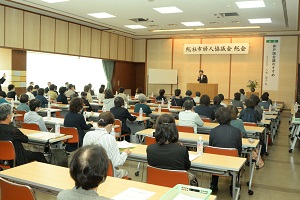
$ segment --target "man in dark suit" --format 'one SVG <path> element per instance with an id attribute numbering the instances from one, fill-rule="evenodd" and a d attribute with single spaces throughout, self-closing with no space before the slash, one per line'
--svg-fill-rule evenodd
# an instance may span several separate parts
<path id="1" fill-rule="evenodd" d="M 242 135 L 240 130 L 230 125 L 231 116 L 230 112 L 227 108 L 223 107 L 222 107 L 217 110 L 216 115 L 216 119 L 217 121 L 220 125 L 212 129 L 210 133 L 209 144 L 209 146 L 212 146 L 224 148 L 234 148 L 238 150 L 239 155 L 241 154 L 242 148 Z M 213 175 L 212 176 L 211 188 L 213 192 L 219 191 L 218 190 L 218 180 L 219 176 Z M 230 187 L 230 193 L 232 190 L 232 184 Z"/>
<path id="2" fill-rule="evenodd" d="M 5 82 L 6 78 L 6 74 L 4 73 L 2 78 L 0 80 L 0 91 L 2 91 L 2 89 L 1 85 Z"/>
<path id="3" fill-rule="evenodd" d="M 200 69 L 199 74 L 197 81 L 200 83 L 208 83 L 208 79 L 206 75 L 202 74 L 205 72 L 202 70 L 201 71 Z"/>

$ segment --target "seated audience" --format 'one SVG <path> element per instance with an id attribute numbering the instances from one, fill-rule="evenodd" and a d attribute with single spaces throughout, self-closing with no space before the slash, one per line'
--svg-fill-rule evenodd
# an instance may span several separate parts
<path id="1" fill-rule="evenodd" d="M 99 114 L 98 122 L 98 127 L 96 130 L 87 132 L 84 138 L 83 142 L 83 146 L 90 145 L 97 145 L 101 146 L 105 149 L 109 159 L 111 160 L 114 172 L 114 177 L 116 177 L 121 178 L 128 175 L 128 171 L 124 169 L 120 169 L 119 166 L 121 166 L 125 163 L 126 159 L 131 152 L 129 149 L 125 149 L 120 153 L 115 137 L 109 134 L 110 133 L 115 122 L 115 119 L 112 113 L 108 112 L 104 112 Z"/>
<path id="2" fill-rule="evenodd" d="M 104 98 L 103 103 L 107 111 L 109 111 L 112 107 L 116 106 L 114 104 L 114 95 L 112 91 L 112 90 L 107 88 L 105 91 L 105 100 Z"/>
<path id="3" fill-rule="evenodd" d="M 0 91 L 0 104 L 5 103 L 9 103 L 5 98 L 7 97 L 6 93 L 4 91 Z"/>
<path id="4" fill-rule="evenodd" d="M 65 95 L 68 97 L 71 97 L 74 93 L 75 95 L 75 86 L 73 84 L 69 84 L 68 90 Z"/>
<path id="5" fill-rule="evenodd" d="M 190 100 L 186 100 L 183 105 L 185 111 L 181 111 L 179 114 L 179 125 L 182 126 L 190 126 L 194 128 L 194 133 L 197 133 L 197 128 L 202 127 L 204 123 L 203 122 L 197 113 L 196 113 L 192 110 L 193 106 L 193 102 Z"/>
<path id="6" fill-rule="evenodd" d="M 185 94 L 187 95 L 183 98 L 183 105 L 186 100 L 191 100 L 192 101 L 194 106 L 196 106 L 196 104 L 194 100 L 191 96 L 192 95 L 192 91 L 191 90 L 187 90 Z"/>
<path id="7" fill-rule="evenodd" d="M 86 112 L 87 110 L 89 112 L 93 110 L 88 100 L 87 99 L 87 93 L 83 91 L 82 93 L 81 91 L 81 98 L 84 104 L 84 106 L 88 106 L 88 108 L 86 108 Z"/>
<path id="8" fill-rule="evenodd" d="M 240 98 L 241 98 L 241 94 L 237 92 L 234 94 L 234 98 L 235 99 L 231 100 L 231 105 L 233 105 L 237 107 L 243 108 L 243 103 Z"/>
<path id="9" fill-rule="evenodd" d="M 36 97 L 38 94 L 39 85 L 35 85 L 33 89 L 32 94 Z"/>
<path id="10" fill-rule="evenodd" d="M 239 129 L 240 129 L 240 130 L 242 134 L 243 138 L 247 138 L 246 129 L 245 131 L 244 125 L 242 120 L 237 118 L 238 114 L 238 110 L 235 106 L 231 105 L 229 106 L 228 107 L 229 112 L 230 110 L 231 118 L 230 125 Z"/>
<path id="11" fill-rule="evenodd" d="M 34 86 L 34 82 L 30 82 L 29 85 Z"/>
<path id="12" fill-rule="evenodd" d="M 201 93 L 200 92 L 196 92 L 195 95 L 197 95 L 193 98 L 195 103 L 198 104 L 200 104 L 200 99 Z"/>
<path id="13" fill-rule="evenodd" d="M 48 82 L 47 85 L 48 85 L 45 89 L 45 93 L 47 94 L 49 90 L 51 83 L 52 82 Z"/>
<path id="14" fill-rule="evenodd" d="M 210 118 L 211 120 L 215 120 L 215 113 L 213 109 L 213 108 L 210 107 L 210 99 L 208 95 L 202 95 L 200 99 L 200 105 L 195 107 L 194 108 L 193 110 L 202 118 Z"/>
<path id="15" fill-rule="evenodd" d="M 20 103 L 17 107 L 16 109 L 18 110 L 22 110 L 26 112 L 29 112 L 30 110 L 29 106 L 28 105 L 29 98 L 27 94 L 24 93 L 20 95 Z"/>
<path id="16" fill-rule="evenodd" d="M 65 94 L 67 90 L 67 88 L 65 87 L 60 87 L 59 90 L 59 94 L 56 100 L 57 102 L 61 102 L 63 104 L 68 104 L 68 100 L 66 95 Z"/>
<path id="17" fill-rule="evenodd" d="M 41 102 L 41 106 L 42 108 L 46 108 L 48 104 L 48 100 L 44 97 L 44 90 L 43 88 L 39 88 L 36 96 L 35 99 L 37 99 Z"/>
<path id="18" fill-rule="evenodd" d="M 213 105 L 211 105 L 211 109 L 212 107 L 215 113 L 216 113 L 216 112 L 220 107 L 224 107 L 221 105 L 221 100 L 219 96 L 215 96 L 213 100 Z"/>
<path id="19" fill-rule="evenodd" d="M 139 88 L 136 88 L 136 95 L 142 94 L 143 92 L 142 88 L 141 87 L 137 87 Z"/>
<path id="20" fill-rule="evenodd" d="M 242 140 L 241 133 L 239 129 L 232 126 L 230 124 L 231 117 L 230 112 L 227 108 L 222 107 L 217 111 L 216 115 L 216 119 L 219 124 L 219 125 L 211 130 L 209 140 L 209 146 L 219 147 L 224 148 L 236 148 L 238 151 L 240 156 L 242 149 Z M 218 189 L 218 182 L 219 176 L 213 175 L 212 174 L 212 179 L 210 189 L 215 193 Z M 232 191 L 232 179 L 231 181 L 230 192 Z"/>
<path id="21" fill-rule="evenodd" d="M 245 103 L 246 107 L 246 109 L 243 109 L 240 113 L 239 118 L 243 120 L 243 122 L 251 122 L 256 123 L 261 120 L 260 113 L 259 115 L 258 111 L 254 110 L 255 104 L 255 103 L 252 98 L 248 99 L 247 99 Z"/>
<path id="22" fill-rule="evenodd" d="M 16 99 L 15 98 L 16 94 L 17 95 L 15 91 L 15 86 L 13 84 L 9 84 L 8 87 L 7 99 L 8 98 Z"/>
<path id="23" fill-rule="evenodd" d="M 258 111 L 258 113 L 259 113 L 261 118 L 262 118 L 263 110 L 258 104 L 259 104 L 260 100 L 258 96 L 254 94 L 251 94 L 250 96 L 251 100 L 252 98 L 255 104 L 254 110 Z"/>
<path id="24" fill-rule="evenodd" d="M 69 87 L 69 83 L 67 82 L 65 82 L 65 87 L 68 88 Z"/>
<path id="25" fill-rule="evenodd" d="M 97 96 L 97 99 L 101 101 L 99 102 L 103 102 L 103 101 L 105 98 L 104 88 L 102 87 L 100 87 L 99 90 L 99 92 Z"/>
<path id="26" fill-rule="evenodd" d="M 244 89 L 240 89 L 239 91 L 241 96 L 240 98 L 242 102 L 246 102 L 244 101 L 248 98 L 245 96 L 245 92 Z"/>
<path id="27" fill-rule="evenodd" d="M 126 90 L 122 87 L 119 88 L 119 92 L 118 96 L 122 97 L 124 99 L 124 103 L 125 101 L 128 105 L 129 104 L 128 99 L 126 94 L 124 94 L 124 90 Z"/>
<path id="28" fill-rule="evenodd" d="M 24 122 L 27 123 L 36 124 L 38 125 L 40 130 L 43 131 L 48 132 L 48 130 L 43 119 L 40 115 L 38 115 L 37 111 L 39 110 L 41 106 L 41 102 L 40 101 L 36 99 L 33 99 L 29 101 L 29 105 L 30 111 L 26 113 L 25 112 L 24 118 Z"/>
<path id="29" fill-rule="evenodd" d="M 51 84 L 49 89 L 50 89 L 48 92 L 48 100 L 51 101 L 56 101 L 58 95 L 57 94 L 55 91 L 55 87 L 57 87 L 53 84 Z"/>
<path id="30" fill-rule="evenodd" d="M 181 94 L 181 90 L 179 89 L 175 89 L 174 93 L 176 94 L 174 95 L 176 96 L 172 97 L 171 102 L 171 106 L 178 106 L 182 107 L 183 105 L 183 100 L 180 94 Z"/>
<path id="31" fill-rule="evenodd" d="M 87 124 L 85 120 L 83 115 L 79 113 L 82 111 L 83 107 L 83 103 L 81 98 L 75 97 L 71 100 L 69 108 L 69 112 L 65 115 L 64 124 L 65 127 L 73 127 L 77 128 L 79 136 L 79 145 L 81 148 L 85 132 L 84 130 L 89 130 L 89 129 L 94 126 L 90 123 Z M 67 146 L 67 151 L 72 152 L 70 151 L 74 151 L 77 147 L 77 145 L 69 144 Z"/>
<path id="32" fill-rule="evenodd" d="M 90 89 L 90 93 L 91 95 L 95 95 L 94 90 L 92 88 L 92 84 L 90 82 L 88 85 Z"/>
<path id="33" fill-rule="evenodd" d="M 269 93 L 268 92 L 264 92 L 263 95 L 266 95 L 268 99 L 267 101 L 268 101 L 270 105 L 272 105 L 272 101 L 273 100 L 269 99 Z"/>
<path id="34" fill-rule="evenodd" d="M 109 167 L 109 161 L 105 150 L 102 146 L 90 145 L 81 148 L 74 153 L 71 158 L 69 166 L 70 170 L 69 172 L 71 176 L 75 183 L 75 187 L 71 189 L 61 191 L 57 196 L 57 200 L 73 200 L 77 199 L 94 200 L 107 200 L 110 198 L 103 197 L 98 195 L 97 191 L 98 187 L 101 183 L 105 182 L 107 176 L 107 172 Z"/>
<path id="35" fill-rule="evenodd" d="M 135 121 L 137 117 L 130 114 L 128 110 L 122 106 L 124 106 L 124 99 L 121 97 L 117 97 L 114 99 L 114 103 L 115 107 L 111 108 L 110 111 L 113 115 L 114 115 L 115 119 L 119 119 L 122 123 L 122 127 L 121 134 L 131 134 L 131 130 L 127 125 L 126 121 L 128 120 L 131 121 Z M 129 142 L 130 142 L 130 136 L 125 136 L 125 140 Z"/>
<path id="36" fill-rule="evenodd" d="M 263 95 L 261 97 L 261 102 L 258 103 L 258 106 L 264 109 L 269 109 L 270 104 L 271 105 L 268 100 L 269 100 L 268 95 L 267 93 L 263 93 Z"/>
<path id="37" fill-rule="evenodd" d="M 134 112 L 139 113 L 140 108 L 142 108 L 144 114 L 145 112 L 146 116 L 150 116 L 148 115 L 152 113 L 152 111 L 149 106 L 148 106 L 146 101 L 147 97 L 143 94 L 140 94 L 138 98 L 139 102 L 140 103 L 135 104 L 134 111 Z"/>
<path id="38" fill-rule="evenodd" d="M 168 102 L 166 97 L 164 96 L 165 92 L 165 90 L 164 89 L 160 89 L 159 92 L 159 96 L 156 97 L 156 102 L 161 102 L 164 101 L 162 102 L 167 103 Z"/>
<path id="39" fill-rule="evenodd" d="M 91 102 L 92 104 L 93 100 L 90 92 L 90 86 L 86 85 L 85 87 L 84 85 L 84 92 L 88 93 L 87 94 L 86 98 L 90 104 Z"/>
<path id="40" fill-rule="evenodd" d="M 27 143 L 28 141 L 28 137 L 22 133 L 19 129 L 14 126 L 11 125 L 11 121 L 13 114 L 11 105 L 6 103 L 2 103 L 4 104 L 0 104 L 0 140 L 6 141 L 10 141 L 13 143 L 15 152 L 15 162 L 16 166 L 22 165 L 33 161 L 37 161 L 47 163 L 47 161 L 44 156 L 43 153 L 29 151 L 24 149 L 22 143 Z M 13 168 L 13 162 L 9 161 L 9 165 Z"/>
<path id="41" fill-rule="evenodd" d="M 26 94 L 28 95 L 29 99 L 30 100 L 35 99 L 34 95 L 32 93 L 33 89 L 33 85 L 32 87 L 31 85 L 27 87 L 27 91 Z"/>
<path id="42" fill-rule="evenodd" d="M 221 101 L 221 103 L 220 103 L 223 107 L 227 107 L 227 105 L 228 104 L 224 103 L 224 95 L 222 94 L 218 94 L 219 97 Z"/>

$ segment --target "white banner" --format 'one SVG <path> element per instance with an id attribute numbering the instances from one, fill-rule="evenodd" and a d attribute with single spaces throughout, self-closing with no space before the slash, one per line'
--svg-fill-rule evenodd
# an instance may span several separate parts
<path id="1" fill-rule="evenodd" d="M 249 43 L 222 43 L 220 44 L 184 44 L 183 50 L 184 54 L 248 54 L 249 52 Z"/>
<path id="2" fill-rule="evenodd" d="M 264 50 L 264 56 L 263 77 L 263 90 L 273 90 L 277 91 L 278 89 L 279 72 L 280 52 L 280 37 L 265 37 Z"/>

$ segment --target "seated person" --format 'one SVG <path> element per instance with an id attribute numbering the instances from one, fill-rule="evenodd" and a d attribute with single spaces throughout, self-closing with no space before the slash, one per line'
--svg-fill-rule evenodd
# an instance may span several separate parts
<path id="1" fill-rule="evenodd" d="M 237 91 L 234 95 L 234 99 L 232 100 L 231 101 L 231 105 L 233 105 L 237 107 L 239 107 L 243 109 L 243 103 L 240 98 L 241 98 L 241 94 L 238 92 Z"/>
<path id="2" fill-rule="evenodd" d="M 55 91 L 55 87 L 57 87 L 53 84 L 51 84 L 49 89 L 50 89 L 48 92 L 48 97 L 49 101 L 54 102 L 52 101 L 56 101 L 58 95 L 57 94 Z"/>
<path id="3" fill-rule="evenodd" d="M 98 92 L 97 99 L 101 102 L 103 102 L 104 98 L 105 100 L 104 88 L 102 87 L 99 88 L 99 94 Z"/>
<path id="4" fill-rule="evenodd" d="M 111 108 L 115 106 L 114 103 L 114 95 L 111 89 L 106 89 L 105 92 L 105 99 L 103 101 L 103 106 L 105 106 L 106 110 L 106 111 L 110 111 Z"/>
<path id="5" fill-rule="evenodd" d="M 30 111 L 26 113 L 25 112 L 24 118 L 24 122 L 27 123 L 36 124 L 38 125 L 40 130 L 43 131 L 47 132 L 49 130 L 46 127 L 45 123 L 43 119 L 40 115 L 38 115 L 37 111 L 39 110 L 41 106 L 41 102 L 40 101 L 36 99 L 33 99 L 29 101 L 29 105 Z"/>
<path id="6" fill-rule="evenodd" d="M 198 104 L 200 104 L 200 99 L 201 93 L 197 91 L 195 94 L 196 96 L 193 98 L 195 103 Z"/>
<path id="7" fill-rule="evenodd" d="M 183 100 L 180 94 L 181 94 L 181 90 L 179 89 L 175 89 L 174 94 L 175 92 L 175 96 L 171 99 L 171 106 L 178 106 L 182 107 L 183 105 Z"/>
<path id="8" fill-rule="evenodd" d="M 41 102 L 41 106 L 42 108 L 46 108 L 48 104 L 48 100 L 44 97 L 44 88 L 39 88 L 36 96 L 35 99 L 37 99 Z"/>
<path id="9" fill-rule="evenodd" d="M 15 86 L 13 84 L 9 84 L 11 85 L 8 85 L 8 89 L 7 98 L 10 98 L 15 99 L 16 94 L 17 95 L 15 91 Z"/>
<path id="10" fill-rule="evenodd" d="M 236 148 L 240 156 L 242 149 L 242 140 L 241 133 L 239 129 L 232 126 L 230 124 L 231 117 L 230 112 L 227 108 L 222 107 L 217 111 L 216 115 L 216 119 L 219 124 L 219 125 L 211 130 L 209 140 L 209 146 L 219 147 L 224 148 Z M 218 182 L 219 176 L 213 175 L 212 175 L 212 179 L 210 189 L 215 193 L 218 189 Z M 230 193 L 232 190 L 231 191 L 232 185 L 232 183 L 230 187 Z"/>
<path id="11" fill-rule="evenodd" d="M 135 98 L 138 98 L 139 94 L 143 94 L 143 91 L 141 87 L 137 87 L 139 88 L 136 88 Z"/>
<path id="12" fill-rule="evenodd" d="M 146 101 L 147 98 L 144 94 L 140 94 L 138 98 L 139 102 L 140 103 L 135 104 L 134 111 L 134 112 L 139 113 L 140 108 L 142 108 L 144 114 L 145 112 L 146 116 L 150 116 L 148 115 L 152 113 L 152 111 L 148 105 L 147 106 Z"/>
<path id="13" fill-rule="evenodd" d="M 242 102 L 246 102 L 244 101 L 248 98 L 245 96 L 245 92 L 244 89 L 240 89 L 239 91 L 241 95 L 240 99 L 241 99 Z"/>
<path id="14" fill-rule="evenodd" d="M 73 84 L 69 84 L 68 90 L 65 94 L 66 96 L 70 98 L 74 93 L 75 95 L 75 86 Z"/>
<path id="15" fill-rule="evenodd" d="M 51 82 L 48 82 L 47 85 L 48 85 L 45 89 L 45 93 L 47 94 L 49 90 L 49 88 L 51 84 Z"/>
<path id="16" fill-rule="evenodd" d="M 68 100 L 66 95 L 65 94 L 67 90 L 67 88 L 65 87 L 60 87 L 59 90 L 59 94 L 56 100 L 57 102 L 61 102 L 63 104 L 68 104 Z"/>
<path id="17" fill-rule="evenodd" d="M 35 85 L 33 89 L 32 94 L 36 97 L 38 94 L 39 85 Z"/>
<path id="18" fill-rule="evenodd" d="M 212 107 L 215 113 L 216 113 L 216 112 L 220 107 L 224 107 L 221 105 L 221 100 L 219 96 L 215 96 L 213 100 L 213 105 L 211 105 L 211 109 Z"/>
<path id="19" fill-rule="evenodd" d="M 157 118 L 155 131 L 154 135 L 157 143 L 149 145 L 146 150 L 147 154 L 147 161 L 149 165 L 155 167 L 163 169 L 176 170 L 189 170 L 191 166 L 191 162 L 189 159 L 189 154 L 187 148 L 178 143 L 179 136 L 178 131 L 176 127 L 175 120 L 173 116 L 168 114 L 164 114 Z M 193 175 L 189 173 L 189 178 L 191 182 L 194 178 L 195 179 Z"/>
<path id="20" fill-rule="evenodd" d="M 82 93 L 81 91 L 81 98 L 85 106 L 88 106 L 88 108 L 86 108 L 86 112 L 87 110 L 89 112 L 93 110 L 88 100 L 87 99 L 87 92 L 83 91 Z"/>
<path id="21" fill-rule="evenodd" d="M 183 105 L 186 100 L 191 100 L 192 101 L 194 106 L 196 106 L 196 104 L 194 100 L 191 96 L 192 95 L 192 91 L 191 90 L 187 90 L 185 94 L 187 95 L 183 98 Z"/>
<path id="22" fill-rule="evenodd" d="M 115 122 L 115 119 L 112 113 L 108 112 L 104 112 L 99 114 L 98 122 L 98 128 L 93 131 L 88 131 L 84 137 L 83 144 L 83 146 L 90 145 L 98 145 L 103 147 L 106 151 L 108 158 L 111 160 L 114 172 L 114 177 L 116 177 L 121 178 L 128 175 L 128 171 L 123 169 L 120 169 L 119 166 L 122 166 L 125 162 L 128 156 L 131 152 L 128 148 L 124 150 L 120 153 L 115 137 L 109 134 L 110 133 Z"/>
<path id="23" fill-rule="evenodd" d="M 258 104 L 259 104 L 260 100 L 258 96 L 254 94 L 251 94 L 250 96 L 251 100 L 252 98 L 255 104 L 254 110 L 258 111 L 258 113 L 259 113 L 261 118 L 262 118 L 263 110 Z"/>
<path id="24" fill-rule="evenodd" d="M 32 93 L 33 89 L 33 85 L 32 87 L 31 85 L 27 87 L 27 91 L 26 94 L 28 95 L 29 99 L 30 100 L 35 99 L 34 95 Z"/>
<path id="25" fill-rule="evenodd" d="M 258 106 L 264 109 L 269 109 L 270 104 L 271 105 L 268 100 L 269 100 L 268 95 L 269 94 L 263 93 L 263 95 L 261 97 L 261 102 L 258 103 Z"/>
<path id="26" fill-rule="evenodd" d="M 130 114 L 127 109 L 123 107 L 124 105 L 124 99 L 121 97 L 117 97 L 114 99 L 114 103 L 115 107 L 111 108 L 110 111 L 114 116 L 115 119 L 119 119 L 122 123 L 122 127 L 121 134 L 131 134 L 131 129 L 128 127 L 127 126 L 126 122 L 127 120 L 131 121 L 135 121 L 137 117 Z M 130 142 L 130 136 L 125 136 L 125 140 L 129 142 Z"/>
<path id="27" fill-rule="evenodd" d="M 273 100 L 269 99 L 269 93 L 268 92 L 264 92 L 263 95 L 266 95 L 268 99 L 267 101 L 268 101 L 270 105 L 272 105 L 272 101 Z"/>
<path id="28" fill-rule="evenodd" d="M 11 125 L 10 125 L 13 113 L 12 112 L 12 108 L 10 104 L 4 103 L 0 105 L 0 140 L 6 141 L 10 141 L 13 143 L 15 151 L 16 156 L 15 160 L 16 166 L 22 165 L 33 161 L 37 161 L 47 163 L 47 161 L 42 153 L 29 151 L 24 149 L 22 143 L 27 143 L 28 141 L 28 137 L 22 133 L 19 129 Z M 13 162 L 9 161 L 10 166 L 13 167 Z"/>
<path id="29" fill-rule="evenodd" d="M 229 112 L 230 110 L 231 118 L 230 125 L 239 129 L 240 129 L 243 138 L 247 138 L 246 129 L 245 131 L 244 125 L 242 120 L 237 118 L 238 113 L 238 109 L 235 106 L 231 105 L 229 106 L 228 107 Z"/>
<path id="30" fill-rule="evenodd" d="M 87 94 L 86 98 L 90 104 L 91 102 L 92 104 L 93 100 L 90 92 L 90 87 L 91 86 L 87 85 L 85 86 L 84 87 L 84 92 L 88 93 Z"/>
<path id="31" fill-rule="evenodd" d="M 119 88 L 119 92 L 118 96 L 122 97 L 124 99 L 124 103 L 125 101 L 128 105 L 129 104 L 128 99 L 126 94 L 124 94 L 124 90 L 126 90 L 122 87 Z"/>
<path id="32" fill-rule="evenodd" d="M 9 103 L 5 98 L 7 97 L 6 93 L 4 91 L 0 91 L 0 104 L 5 103 Z"/>
<path id="33" fill-rule="evenodd" d="M 98 195 L 97 191 L 98 187 L 101 183 L 105 182 L 107 176 L 107 172 L 109 167 L 109 161 L 105 150 L 103 147 L 94 145 L 89 145 L 81 148 L 72 155 L 69 166 L 70 170 L 70 175 L 75 182 L 75 186 L 71 189 L 61 191 L 57 196 L 57 200 L 70 200 L 79 199 L 92 200 L 90 199 L 97 200 L 108 200 L 108 198 L 104 197 Z"/>
<path id="34" fill-rule="evenodd" d="M 224 95 L 222 94 L 218 94 L 219 98 L 220 98 L 221 102 L 220 104 L 224 107 L 227 107 L 227 104 L 223 102 L 224 100 Z"/>
<path id="35" fill-rule="evenodd" d="M 243 109 L 240 113 L 239 118 L 243 120 L 243 122 L 251 122 L 256 123 L 260 121 L 261 121 L 261 117 L 259 113 L 257 112 L 259 111 L 254 110 L 255 104 L 255 103 L 252 98 L 248 99 L 247 99 L 245 103 L 246 105 L 246 109 Z"/>
<path id="36" fill-rule="evenodd" d="M 193 110 L 202 118 L 210 118 L 211 120 L 215 120 L 215 113 L 213 109 L 213 108 L 210 107 L 210 99 L 208 95 L 202 95 L 200 99 L 200 105 L 195 107 L 194 108 Z"/>
<path id="37" fill-rule="evenodd" d="M 91 95 L 95 95 L 94 90 L 93 88 L 92 90 L 92 84 L 90 82 L 88 85 L 90 89 L 90 93 Z"/>
<path id="38" fill-rule="evenodd" d="M 165 92 L 165 90 L 164 89 L 160 89 L 159 92 L 159 96 L 156 97 L 156 102 L 161 102 L 164 101 L 162 102 L 167 103 L 168 102 L 166 97 L 164 96 Z"/>
<path id="39" fill-rule="evenodd" d="M 73 127 L 77 128 L 79 137 L 79 145 L 81 148 L 85 132 L 84 130 L 89 130 L 89 129 L 94 126 L 90 123 L 86 123 L 86 122 L 83 115 L 79 113 L 83 110 L 83 103 L 82 99 L 77 97 L 73 97 L 71 100 L 69 108 L 69 112 L 66 113 L 64 121 L 64 126 L 67 127 Z M 72 152 L 70 151 L 74 151 L 77 147 L 77 145 L 69 144 L 67 146 L 67 151 Z"/>
<path id="40" fill-rule="evenodd" d="M 28 102 L 29 98 L 27 94 L 24 93 L 20 95 L 20 104 L 18 105 L 16 109 L 18 110 L 22 110 L 26 112 L 29 112 L 30 110 L 29 105 L 28 107 Z"/>
<path id="41" fill-rule="evenodd" d="M 196 113 L 192 110 L 193 106 L 193 102 L 190 100 L 186 100 L 183 105 L 185 111 L 181 111 L 179 114 L 179 125 L 182 126 L 190 126 L 194 128 L 194 133 L 197 133 L 197 128 L 202 127 L 204 123 L 203 122 L 197 113 Z"/>

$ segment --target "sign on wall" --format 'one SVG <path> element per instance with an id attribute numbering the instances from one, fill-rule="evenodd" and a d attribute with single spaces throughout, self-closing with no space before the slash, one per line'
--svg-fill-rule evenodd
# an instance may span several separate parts
<path id="1" fill-rule="evenodd" d="M 280 52 L 280 37 L 265 37 L 264 48 L 264 55 L 263 76 L 263 90 L 273 90 L 277 91 L 278 89 L 279 72 Z"/>
<path id="2" fill-rule="evenodd" d="M 249 52 L 249 43 L 223 43 L 219 44 L 184 44 L 184 48 L 183 50 L 184 54 L 248 54 Z"/>

